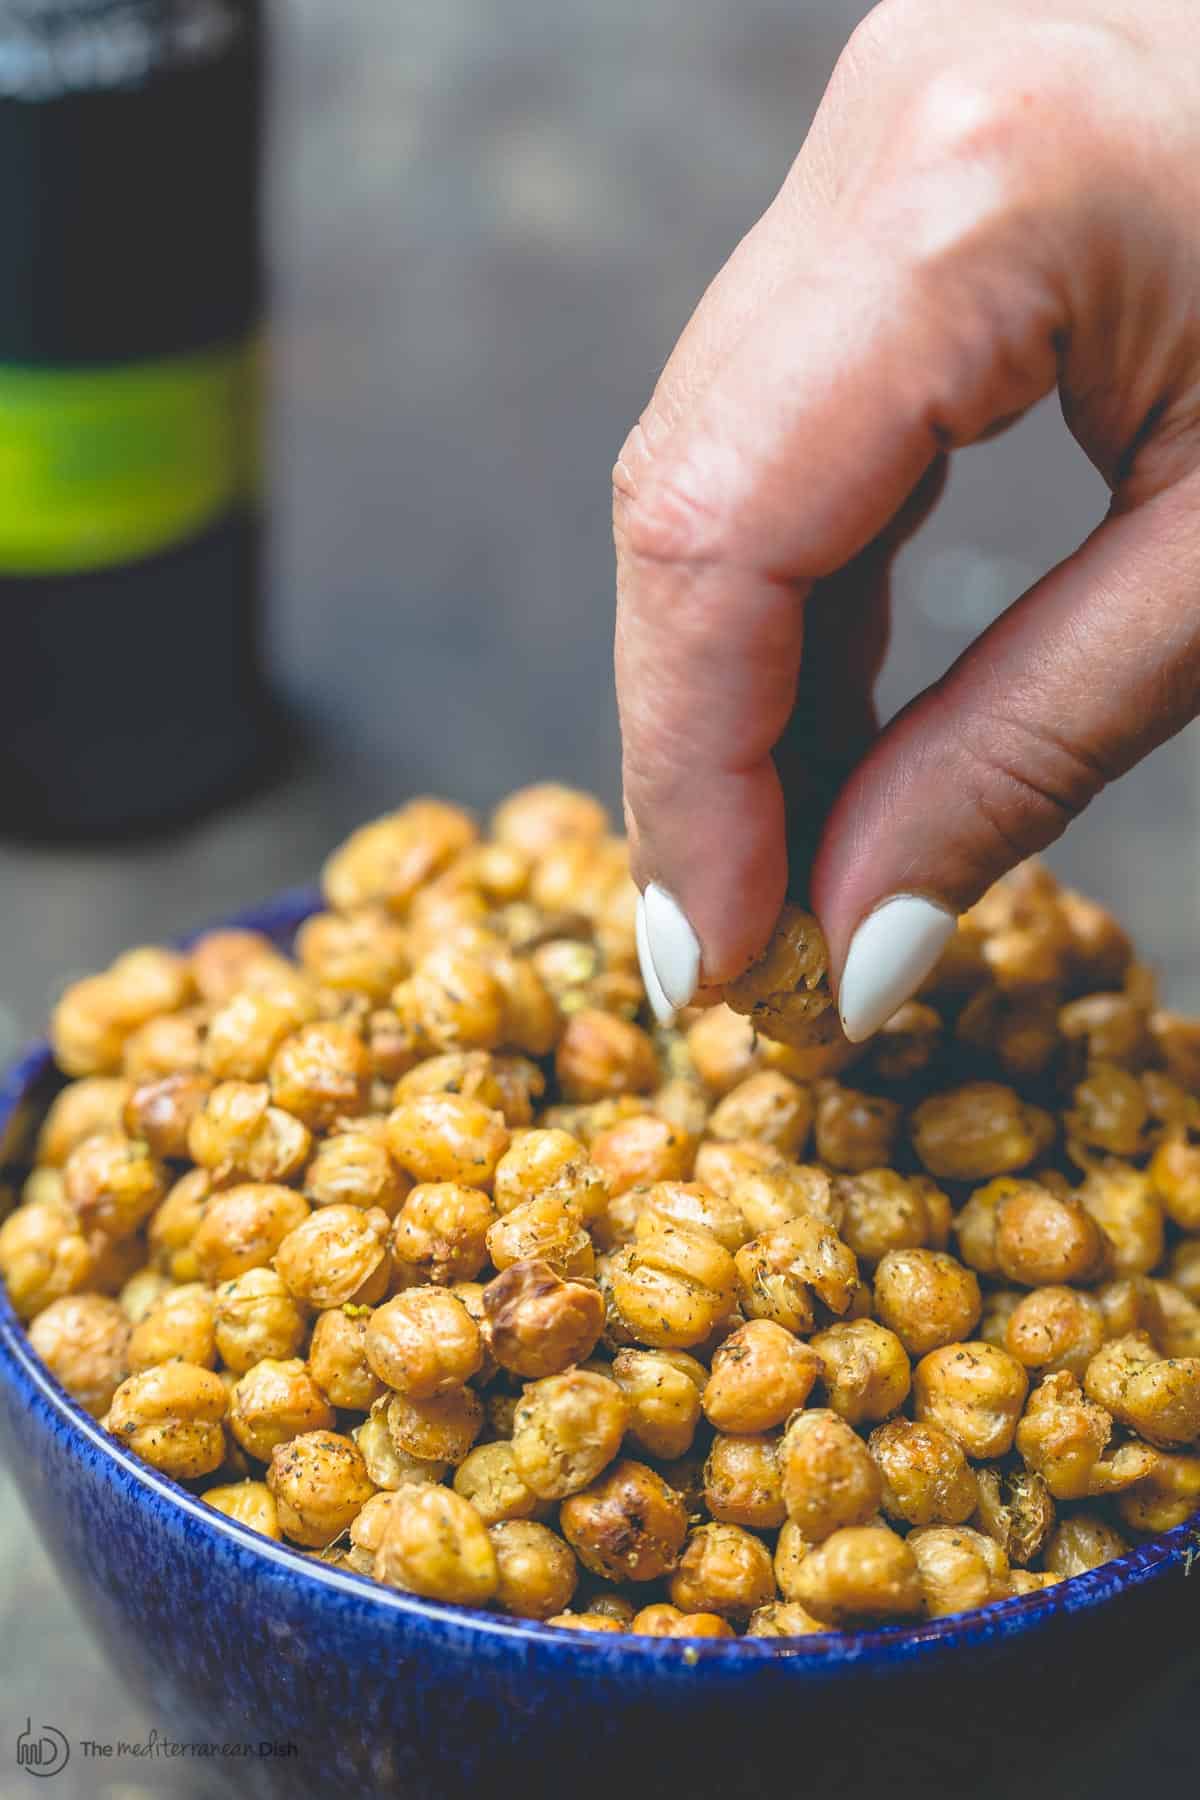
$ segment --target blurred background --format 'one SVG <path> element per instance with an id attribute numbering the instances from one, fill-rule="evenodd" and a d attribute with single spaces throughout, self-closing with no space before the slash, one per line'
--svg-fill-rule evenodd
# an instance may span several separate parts
<path id="1" fill-rule="evenodd" d="M 704 286 L 784 178 L 845 37 L 868 7 L 851 0 L 575 0 L 561 8 L 536 0 L 445 0 L 400 9 L 386 0 L 280 0 L 271 10 L 267 208 L 271 301 L 269 661 L 292 720 L 290 764 L 270 786 L 184 831 L 121 847 L 0 847 L 0 1049 L 38 1030 L 60 985 L 126 946 L 194 926 L 315 872 L 324 854 L 355 822 L 426 790 L 486 809 L 512 786 L 550 774 L 618 800 L 618 745 L 610 666 L 613 593 L 608 487 L 612 459 Z M 898 567 L 895 636 L 881 696 L 887 713 L 941 672 L 976 632 L 1099 519 L 1107 496 L 1048 403 L 1002 439 L 960 455 L 939 512 Z M 1050 856 L 1058 870 L 1129 919 L 1172 1004 L 1200 1007 L 1200 963 L 1196 959 L 1200 739 L 1193 729 L 1104 796 Z M 0 1496 L 0 1624 L 22 1630 L 22 1666 L 6 1680 L 14 1716 L 49 1691 L 76 1736 L 150 1726 L 108 1681 L 7 1489 Z M 184 1775 L 69 1767 L 54 1792 L 122 1797 L 191 1790 Z M 0 1792 L 16 1791 L 23 1778 L 0 1753 Z"/>

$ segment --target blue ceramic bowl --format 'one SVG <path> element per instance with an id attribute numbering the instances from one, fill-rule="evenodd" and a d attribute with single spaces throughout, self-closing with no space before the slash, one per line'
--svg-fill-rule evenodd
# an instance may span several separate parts
<path id="1" fill-rule="evenodd" d="M 125 1451 L 68 1397 L 39 1363 L 6 1300 L 0 1297 L 0 1433 L 33 1522 L 107 1655 L 177 1740 L 293 1747 L 291 1753 L 256 1755 L 213 1778 L 213 1792 L 395 1794 L 410 1800 L 555 1795 L 759 1796 L 777 1786 L 880 1795 L 1043 1792 L 1048 1745 L 1067 1768 L 1074 1734 L 1094 1735 L 1097 1719 L 1119 1720 L 1132 1683 L 1143 1689 L 1194 1643 L 1200 1580 L 1184 1585 L 1200 1533 L 1186 1525 L 1052 1590 L 925 1626 L 800 1640 L 680 1641 L 572 1633 L 425 1602 L 308 1560 L 220 1515 Z M 0 1162 L 18 1172 L 55 1079 L 48 1047 L 37 1044 L 0 1081 Z M 307 892 L 286 895 L 238 919 L 286 945 L 318 899 Z"/>

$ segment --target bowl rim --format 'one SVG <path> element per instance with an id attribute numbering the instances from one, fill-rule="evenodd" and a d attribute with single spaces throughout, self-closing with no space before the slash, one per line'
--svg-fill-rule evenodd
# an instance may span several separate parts
<path id="1" fill-rule="evenodd" d="M 559 1654 L 596 1652 L 677 1666 L 685 1644 L 687 1665 L 770 1660 L 813 1675 L 881 1663 L 899 1664 L 1017 1636 L 1060 1617 L 1087 1611 L 1181 1568 L 1185 1577 L 1200 1558 L 1200 1515 L 1136 1545 L 1121 1556 L 1052 1587 L 939 1619 L 859 1631 L 821 1633 L 795 1638 L 683 1639 L 571 1630 L 405 1594 L 360 1574 L 318 1561 L 285 1542 L 272 1540 L 205 1504 L 202 1498 L 134 1455 L 109 1434 L 65 1391 L 39 1358 L 0 1283 L 0 1375 L 9 1382 L 16 1373 L 65 1427 L 169 1510 L 174 1509 L 214 1535 L 275 1565 L 281 1575 L 308 1579 L 345 1600 L 370 1603 L 387 1612 L 534 1647 L 552 1645 Z M 243 928 L 290 940 L 304 919 L 323 905 L 319 890 L 307 886 L 291 889 L 172 940 L 184 949 L 209 930 Z M 30 1094 L 56 1070 L 50 1045 L 44 1037 L 25 1045 L 0 1073 L 0 1139 Z"/>

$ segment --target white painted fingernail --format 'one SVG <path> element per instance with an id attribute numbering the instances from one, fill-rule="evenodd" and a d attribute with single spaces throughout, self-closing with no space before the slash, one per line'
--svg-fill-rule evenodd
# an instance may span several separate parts
<path id="1" fill-rule="evenodd" d="M 678 1009 L 690 1004 L 698 985 L 701 951 L 699 940 L 677 902 L 660 886 L 651 882 L 644 892 L 646 932 L 649 953 L 661 988 L 671 1006 Z"/>
<path id="2" fill-rule="evenodd" d="M 636 911 L 636 938 L 638 957 L 644 986 L 653 1011 L 660 1024 L 668 1025 L 674 1020 L 674 1010 L 662 989 L 649 948 L 646 924 L 644 895 L 639 894 Z"/>
<path id="3" fill-rule="evenodd" d="M 956 925 L 954 915 L 920 896 L 901 894 L 886 899 L 859 926 L 852 939 L 841 980 L 838 998 L 843 1029 L 850 1042 L 859 1043 L 868 1038 L 913 994 L 937 962 Z"/>

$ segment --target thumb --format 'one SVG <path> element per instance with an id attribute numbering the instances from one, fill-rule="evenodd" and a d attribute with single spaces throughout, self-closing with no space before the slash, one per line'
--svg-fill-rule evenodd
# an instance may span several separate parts
<path id="1" fill-rule="evenodd" d="M 811 896 L 828 938 L 844 1028 L 854 1042 L 869 1036 L 913 993 L 934 965 L 959 913 L 1019 860 L 1046 847 L 1104 786 L 1189 722 L 1200 708 L 1200 472 L 1199 468 L 1129 511 L 1117 506 L 1077 552 L 1038 583 L 962 655 L 943 680 L 916 698 L 881 734 L 845 785 L 826 823 L 813 871 Z"/>

